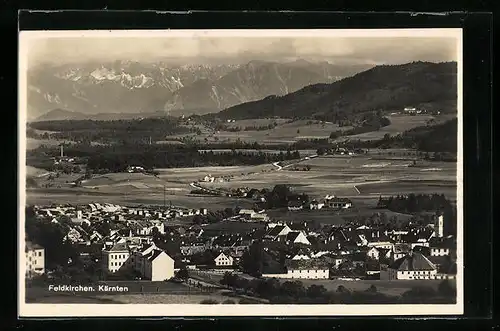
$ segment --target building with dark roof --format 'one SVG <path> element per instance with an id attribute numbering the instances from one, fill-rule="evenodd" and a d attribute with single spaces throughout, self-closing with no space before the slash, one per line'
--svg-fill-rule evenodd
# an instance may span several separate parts
<path id="1" fill-rule="evenodd" d="M 437 274 L 437 267 L 426 257 L 420 253 L 413 252 L 395 261 L 382 273 L 381 269 L 381 279 L 395 280 L 406 279 L 404 280 L 419 279 L 435 279 Z"/>

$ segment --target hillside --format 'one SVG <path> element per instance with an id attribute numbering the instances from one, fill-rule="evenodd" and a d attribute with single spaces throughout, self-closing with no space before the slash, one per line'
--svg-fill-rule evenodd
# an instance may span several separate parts
<path id="1" fill-rule="evenodd" d="M 330 84 L 317 84 L 311 85 L 281 97 L 268 97 L 258 101 L 241 104 L 222 111 L 215 116 L 222 119 L 242 119 L 272 117 L 315 117 L 336 122 L 357 113 L 362 113 L 377 110 L 388 111 L 401 110 L 405 107 L 424 107 L 429 110 L 439 110 L 443 112 L 452 113 L 456 112 L 457 87 L 456 78 L 457 69 L 456 62 L 439 63 L 419 62 L 414 62 L 409 64 L 399 65 L 382 65 Z"/>
<path id="2" fill-rule="evenodd" d="M 171 115 L 213 113 L 243 102 L 258 100 L 272 94 L 281 95 L 295 91 L 307 85 L 318 83 L 329 83 L 364 70 L 372 66 L 363 65 L 349 66 L 338 66 L 325 62 L 312 63 L 303 60 L 287 63 L 276 63 L 257 61 L 239 65 L 186 65 L 178 67 L 171 67 L 165 63 L 143 63 L 123 61 L 117 61 L 110 63 L 86 63 L 32 68 L 28 73 L 28 118 L 32 120 L 54 109 L 64 109 L 85 114 L 110 113 L 148 113 L 162 110 Z"/>
<path id="3" fill-rule="evenodd" d="M 299 60 L 288 63 L 278 63 L 259 61 L 252 61 L 214 81 L 207 79 L 199 80 L 188 86 L 181 88 L 175 92 L 165 106 L 165 110 L 169 111 L 188 108 L 201 109 L 216 109 L 221 110 L 239 104 L 264 98 L 273 95 L 285 95 L 296 91 L 308 85 L 319 83 L 330 83 L 355 74 L 371 67 L 370 65 L 344 66 L 338 66 L 326 62 L 314 63 L 303 60 Z"/>

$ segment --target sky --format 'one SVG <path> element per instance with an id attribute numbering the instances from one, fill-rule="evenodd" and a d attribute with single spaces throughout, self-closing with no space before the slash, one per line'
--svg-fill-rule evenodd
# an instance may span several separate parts
<path id="1" fill-rule="evenodd" d="M 457 60 L 457 40 L 451 37 L 401 37 L 397 38 L 371 37 L 303 37 L 209 37 L 201 35 L 188 38 L 183 37 L 57 37 L 32 39 L 28 45 L 28 62 L 30 67 L 47 61 L 60 64 L 77 62 L 126 60 L 135 61 L 163 61 L 168 64 L 176 65 L 193 64 L 216 64 L 245 63 L 252 60 L 283 61 L 291 61 L 299 59 L 337 63 L 399 64 L 414 61 L 423 61 L 440 62 Z"/>

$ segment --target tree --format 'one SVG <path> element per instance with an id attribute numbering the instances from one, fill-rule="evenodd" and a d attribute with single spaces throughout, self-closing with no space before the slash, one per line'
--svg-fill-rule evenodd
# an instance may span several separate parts
<path id="1" fill-rule="evenodd" d="M 248 274 L 254 276 L 259 277 L 262 275 L 264 258 L 264 253 L 262 245 L 260 242 L 254 242 L 249 248 L 242 256 L 242 263 L 243 271 Z"/>
<path id="2" fill-rule="evenodd" d="M 321 147 L 317 149 L 316 154 L 319 155 L 323 155 L 327 152 L 326 148 L 322 147 Z"/>
<path id="3" fill-rule="evenodd" d="M 350 293 L 350 292 L 345 286 L 341 285 L 340 284 L 337 288 L 336 292 L 339 293 Z"/>
<path id="4" fill-rule="evenodd" d="M 312 298 L 316 298 L 324 296 L 327 292 L 327 290 L 323 285 L 319 285 L 313 284 L 307 288 L 307 296 Z"/>
<path id="5" fill-rule="evenodd" d="M 367 292 L 372 293 L 377 293 L 377 289 L 375 285 L 373 283 L 367 290 Z"/>
<path id="6" fill-rule="evenodd" d="M 181 268 L 176 274 L 176 278 L 186 281 L 185 280 L 189 279 L 189 273 L 187 269 L 185 268 Z"/>
<path id="7" fill-rule="evenodd" d="M 280 289 L 280 293 L 285 296 L 296 298 L 299 298 L 304 296 L 306 292 L 306 291 L 301 281 L 286 281 L 281 285 Z"/>
<path id="8" fill-rule="evenodd" d="M 450 297 L 455 297 L 456 295 L 456 288 L 454 288 L 451 284 L 449 280 L 444 280 L 439 284 L 438 289 L 438 293 L 443 296 Z"/>

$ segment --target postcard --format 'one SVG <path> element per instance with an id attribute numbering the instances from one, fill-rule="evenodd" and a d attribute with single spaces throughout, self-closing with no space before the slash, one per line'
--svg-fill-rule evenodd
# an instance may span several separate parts
<path id="1" fill-rule="evenodd" d="M 204 30 L 21 31 L 19 37 L 19 232 L 18 237 L 19 317 L 148 316 L 406 316 L 463 315 L 462 29 Z"/>

